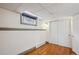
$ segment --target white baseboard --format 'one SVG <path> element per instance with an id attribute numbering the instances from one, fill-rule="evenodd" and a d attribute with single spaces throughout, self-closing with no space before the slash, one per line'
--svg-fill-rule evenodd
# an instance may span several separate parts
<path id="1" fill-rule="evenodd" d="M 37 43 L 36 44 L 36 48 L 40 47 L 41 46 L 46 43 L 46 41 L 42 41 Z"/>

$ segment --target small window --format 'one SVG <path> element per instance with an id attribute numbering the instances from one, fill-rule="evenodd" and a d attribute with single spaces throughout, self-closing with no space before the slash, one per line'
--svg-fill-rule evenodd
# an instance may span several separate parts
<path id="1" fill-rule="evenodd" d="M 21 13 L 21 24 L 30 25 L 36 26 L 37 24 L 37 17 L 35 16 L 30 15 L 26 13 Z"/>

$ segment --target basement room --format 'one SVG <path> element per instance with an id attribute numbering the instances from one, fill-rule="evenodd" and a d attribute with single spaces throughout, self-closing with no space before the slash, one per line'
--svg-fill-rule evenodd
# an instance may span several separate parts
<path id="1" fill-rule="evenodd" d="M 79 3 L 0 3 L 0 55 L 79 55 L 79 36 L 78 38 L 79 34 Z"/>

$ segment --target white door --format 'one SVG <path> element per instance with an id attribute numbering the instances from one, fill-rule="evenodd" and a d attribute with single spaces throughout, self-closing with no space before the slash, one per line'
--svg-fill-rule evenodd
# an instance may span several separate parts
<path id="1" fill-rule="evenodd" d="M 72 31 L 73 29 L 72 33 L 73 37 L 72 38 L 72 47 L 73 51 L 79 55 L 79 15 L 78 15 L 74 17 L 72 21 L 73 23 L 73 24 Z"/>
<path id="2" fill-rule="evenodd" d="M 54 43 L 55 44 L 61 45 L 66 47 L 70 47 L 71 42 L 70 44 L 69 34 L 70 32 L 69 33 L 70 29 L 69 27 L 70 25 L 69 20 L 62 20 L 55 22 L 51 22 L 50 25 L 50 30 L 49 28 L 50 36 L 50 42 Z"/>
<path id="3" fill-rule="evenodd" d="M 58 41 L 58 36 L 57 35 L 58 31 L 57 26 L 58 23 L 57 22 L 53 22 L 53 24 L 51 21 L 50 25 L 49 34 L 49 39 L 50 37 L 49 42 L 52 43 L 57 44 L 58 43 L 57 39 Z"/>

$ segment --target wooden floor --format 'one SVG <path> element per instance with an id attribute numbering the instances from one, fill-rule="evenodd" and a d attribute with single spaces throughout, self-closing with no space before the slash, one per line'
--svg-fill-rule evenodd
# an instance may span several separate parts
<path id="1" fill-rule="evenodd" d="M 44 44 L 44 45 L 40 47 L 29 53 L 27 54 L 30 55 L 70 55 L 75 54 L 71 52 L 73 51 L 69 48 L 63 47 L 58 45 L 52 44 Z"/>

